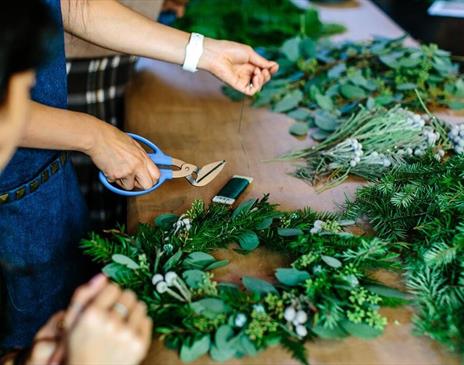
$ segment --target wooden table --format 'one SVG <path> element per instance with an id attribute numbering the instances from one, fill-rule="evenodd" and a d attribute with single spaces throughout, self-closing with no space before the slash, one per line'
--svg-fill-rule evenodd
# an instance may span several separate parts
<path id="1" fill-rule="evenodd" d="M 128 94 L 127 107 L 128 130 L 143 135 L 157 143 L 165 152 L 181 159 L 201 165 L 212 161 L 224 159 L 228 162 L 222 173 L 207 187 L 195 188 L 182 180 L 169 182 L 152 194 L 131 200 L 128 207 L 128 228 L 133 231 L 139 222 L 149 222 L 158 214 L 167 212 L 182 213 L 197 199 L 210 200 L 233 174 L 249 175 L 255 179 L 242 198 L 260 197 L 265 193 L 270 193 L 272 202 L 280 203 L 282 209 L 291 210 L 309 206 L 317 210 L 334 210 L 345 198 L 345 194 L 351 196 L 360 182 L 352 180 L 334 189 L 318 194 L 310 185 L 287 174 L 295 168 L 289 163 L 265 162 L 281 154 L 311 144 L 309 140 L 298 140 L 287 133 L 292 122 L 287 117 L 261 109 L 252 109 L 246 104 L 231 102 L 220 93 L 220 83 L 210 75 L 202 72 L 194 74 L 185 73 L 175 66 L 151 61 L 142 60 Z M 382 337 L 369 342 L 352 338 L 342 341 L 318 341 L 308 345 L 312 364 L 355 364 L 410 365 L 455 364 L 459 362 L 430 340 L 411 336 L 410 309 L 387 309 L 383 312 L 389 319 L 390 324 Z M 360 0 L 345 8 L 328 7 L 320 8 L 323 20 L 344 23 L 349 29 L 348 33 L 336 38 L 364 39 L 373 34 L 388 36 L 399 36 L 404 32 L 367 0 Z M 224 280 L 238 281 L 240 276 L 249 275 L 271 278 L 274 269 L 283 263 L 284 259 L 261 248 L 252 255 L 242 256 L 222 250 L 218 255 L 231 259 L 232 263 L 216 276 Z M 292 364 L 296 363 L 281 349 L 277 347 L 265 351 L 255 358 L 230 361 L 226 364 Z M 177 354 L 164 348 L 162 343 L 155 340 L 145 364 L 180 364 Z M 207 364 L 214 363 L 205 356 L 194 364 Z"/>

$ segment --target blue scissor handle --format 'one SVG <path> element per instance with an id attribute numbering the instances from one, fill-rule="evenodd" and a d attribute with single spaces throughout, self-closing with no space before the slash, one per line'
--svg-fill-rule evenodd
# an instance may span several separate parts
<path id="1" fill-rule="evenodd" d="M 129 191 L 119 188 L 115 186 L 110 183 L 102 172 L 99 173 L 99 178 L 103 185 L 108 189 L 114 193 L 124 196 L 130 197 L 144 195 L 149 193 L 155 190 L 162 184 L 167 180 L 172 179 L 172 169 L 160 169 L 160 177 L 157 183 L 149 189 L 140 191 Z M 143 144 L 152 149 L 153 153 L 148 154 L 154 163 L 158 165 L 165 165 L 169 166 L 172 165 L 172 157 L 165 155 L 154 143 L 143 137 L 132 133 L 128 133 L 133 139 Z"/>

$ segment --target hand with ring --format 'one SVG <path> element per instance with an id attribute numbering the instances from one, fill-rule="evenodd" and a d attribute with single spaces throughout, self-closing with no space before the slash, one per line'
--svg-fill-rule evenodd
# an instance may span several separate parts
<path id="1" fill-rule="evenodd" d="M 62 364 L 66 358 L 66 364 L 72 365 L 109 364 L 133 365 L 138 364 L 143 360 L 151 343 L 152 321 L 147 315 L 145 303 L 138 301 L 134 293 L 128 290 L 122 290 L 116 285 L 111 283 L 102 275 L 98 275 L 87 284 L 77 289 L 66 312 L 55 316 L 44 327 L 40 332 L 41 336 L 38 340 L 45 336 L 48 341 L 37 342 L 41 347 L 34 346 L 28 364 L 44 364 L 55 365 Z"/>

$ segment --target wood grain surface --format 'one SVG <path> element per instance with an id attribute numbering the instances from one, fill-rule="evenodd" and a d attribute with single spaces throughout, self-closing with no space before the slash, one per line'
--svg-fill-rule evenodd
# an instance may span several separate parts
<path id="1" fill-rule="evenodd" d="M 168 212 L 181 213 L 187 209 L 195 199 L 202 199 L 208 202 L 234 174 L 251 176 L 255 179 L 242 198 L 260 197 L 265 193 L 270 193 L 271 201 L 280 204 L 282 209 L 289 210 L 309 206 L 317 210 L 334 210 L 348 196 L 352 196 L 360 181 L 351 180 L 334 189 L 318 194 L 313 187 L 300 180 L 289 175 L 295 168 L 288 162 L 268 162 L 283 153 L 310 145 L 310 139 L 298 139 L 288 134 L 288 128 L 292 122 L 287 117 L 261 109 L 251 109 L 247 103 L 233 103 L 221 94 L 219 81 L 204 72 L 193 74 L 184 72 L 177 66 L 142 59 L 127 96 L 127 130 L 144 136 L 155 142 L 165 153 L 200 166 L 213 161 L 225 159 L 227 164 L 222 173 L 208 186 L 201 188 L 192 187 L 185 179 L 167 182 L 152 194 L 130 200 L 128 207 L 128 227 L 133 232 L 139 222 L 149 222 L 158 214 Z M 317 341 L 308 345 L 311 364 L 349 365 L 449 365 L 458 364 L 457 360 L 438 345 L 423 337 L 416 337 L 411 334 L 411 312 L 408 308 L 384 310 L 384 314 L 389 318 L 389 324 L 384 335 L 372 341 L 364 341 L 354 338 L 338 341 Z M 320 7 L 323 20 L 340 22 L 346 25 L 349 31 L 337 39 L 365 39 L 372 35 L 399 36 L 404 32 L 367 0 L 351 1 L 346 7 Z M 251 275 L 272 280 L 274 268 L 285 264 L 286 259 L 264 249 L 258 249 L 254 254 L 245 256 L 226 250 L 217 251 L 217 256 L 231 259 L 231 264 L 215 274 L 218 279 L 238 282 L 243 275 Z M 296 364 L 280 347 L 273 347 L 256 357 L 230 361 L 225 364 L 275 365 Z M 176 353 L 167 349 L 156 339 L 144 364 L 177 365 L 181 363 Z M 213 364 L 209 358 L 204 357 L 193 364 Z M 394 278 L 389 281 L 399 281 Z"/>

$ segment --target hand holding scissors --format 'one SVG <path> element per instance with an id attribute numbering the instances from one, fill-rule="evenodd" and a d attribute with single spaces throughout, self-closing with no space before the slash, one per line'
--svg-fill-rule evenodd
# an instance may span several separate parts
<path id="1" fill-rule="evenodd" d="M 175 178 L 186 178 L 189 183 L 196 187 L 204 186 L 211 182 L 222 170 L 225 164 L 225 160 L 210 163 L 202 167 L 197 166 L 172 157 L 165 154 L 152 142 L 136 134 L 128 133 L 133 139 L 145 145 L 153 151 L 148 154 L 151 159 L 160 169 L 160 177 L 157 183 L 147 190 L 133 191 L 128 191 L 117 187 L 111 184 L 101 171 L 99 175 L 100 180 L 104 186 L 114 193 L 125 196 L 138 196 L 147 194 L 155 190 L 167 180 Z M 172 166 L 180 168 L 173 171 Z"/>

